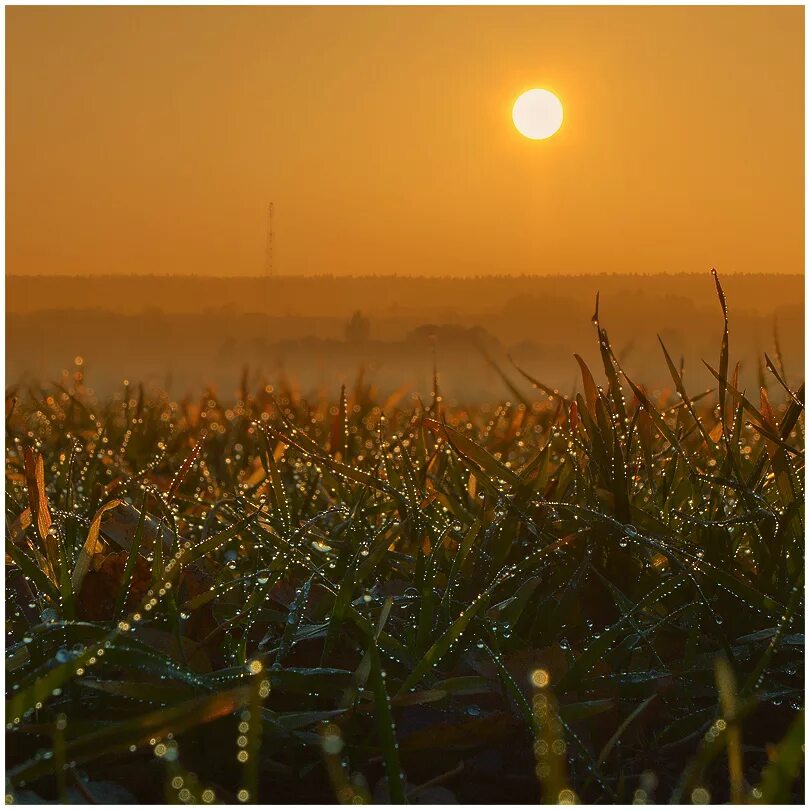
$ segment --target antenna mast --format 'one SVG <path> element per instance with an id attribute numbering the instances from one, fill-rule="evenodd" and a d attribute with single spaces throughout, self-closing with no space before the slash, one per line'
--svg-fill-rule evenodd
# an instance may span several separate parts
<path id="1" fill-rule="evenodd" d="M 267 216 L 266 248 L 265 257 L 265 277 L 268 281 L 273 275 L 273 258 L 274 237 L 272 228 L 273 224 L 274 203 L 270 202 L 268 205 Z"/>

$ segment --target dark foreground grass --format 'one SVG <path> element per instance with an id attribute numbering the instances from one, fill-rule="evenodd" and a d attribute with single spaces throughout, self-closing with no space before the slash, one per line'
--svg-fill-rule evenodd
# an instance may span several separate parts
<path id="1" fill-rule="evenodd" d="M 679 367 L 663 349 L 674 391 L 655 396 L 621 370 L 596 316 L 603 367 L 595 376 L 580 360 L 584 393 L 571 398 L 535 382 L 535 396 L 492 407 L 446 408 L 437 392 L 431 403 L 380 401 L 362 381 L 335 404 L 305 402 L 291 389 L 244 391 L 237 401 L 173 402 L 126 386 L 119 396 L 97 403 L 77 373 L 68 386 L 13 392 L 7 409 L 6 548 L 7 800 L 57 799 L 79 801 L 272 802 L 799 802 L 803 796 L 803 392 L 789 389 L 780 360 L 764 359 L 761 396 L 738 392 L 725 330 L 711 390 L 689 397 Z"/>

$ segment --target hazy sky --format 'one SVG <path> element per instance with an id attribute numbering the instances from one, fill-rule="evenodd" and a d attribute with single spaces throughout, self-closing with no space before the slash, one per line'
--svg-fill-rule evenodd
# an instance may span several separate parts
<path id="1" fill-rule="evenodd" d="M 653 8 L 611 7 L 459 8 L 127 8 L 7 7 L 7 273 L 197 273 L 242 275 L 263 273 L 267 202 L 274 201 L 277 273 L 396 273 L 426 274 L 702 271 L 713 264 L 724 272 L 803 271 L 803 8 Z M 547 141 L 528 141 L 514 130 L 510 109 L 520 91 L 548 87 L 561 98 L 566 116 L 561 130 Z"/>

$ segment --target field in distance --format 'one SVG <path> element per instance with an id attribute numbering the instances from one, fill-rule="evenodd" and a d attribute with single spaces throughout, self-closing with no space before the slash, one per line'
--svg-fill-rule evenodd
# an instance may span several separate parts
<path id="1" fill-rule="evenodd" d="M 610 328 L 618 355 L 650 386 L 669 385 L 658 341 L 659 335 L 674 358 L 686 357 L 685 378 L 696 388 L 712 382 L 700 360 L 712 356 L 722 324 L 710 273 L 700 275 L 489 277 L 466 279 L 383 277 L 220 278 L 198 277 L 8 277 L 7 282 L 7 383 L 59 378 L 78 355 L 84 359 L 90 385 L 100 391 L 111 392 L 124 378 L 150 382 L 179 395 L 213 384 L 226 393 L 235 391 L 246 365 L 254 384 L 288 374 L 304 392 L 333 391 L 353 379 L 361 365 L 380 392 L 389 393 L 401 387 L 429 396 L 435 358 L 448 398 L 491 402 L 510 391 L 483 353 L 526 391 L 515 364 L 554 387 L 571 392 L 577 381 L 570 362 L 577 351 L 589 362 L 597 362 L 591 319 L 599 292 L 603 320 Z M 803 364 L 804 277 L 766 274 L 723 277 L 732 312 L 732 352 L 741 359 L 740 381 L 749 388 L 759 381 L 758 355 L 774 351 L 777 335 L 788 375 L 799 375 Z M 347 340 L 347 325 L 356 311 L 367 320 L 367 329 Z"/>

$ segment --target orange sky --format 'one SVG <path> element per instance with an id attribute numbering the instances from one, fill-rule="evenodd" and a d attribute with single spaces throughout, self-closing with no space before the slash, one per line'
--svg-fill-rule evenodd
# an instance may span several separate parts
<path id="1" fill-rule="evenodd" d="M 729 272 L 802 272 L 804 158 L 803 9 L 798 7 L 652 8 L 627 7 L 443 8 L 127 8 L 7 7 L 7 273 L 192 273 L 247 275 L 263 272 L 266 204 L 274 200 L 277 273 L 390 273 L 436 274 L 702 271 L 712 265 Z M 566 108 L 563 128 L 548 141 L 527 141 L 511 125 L 511 107 L 519 92 L 534 86 L 555 90 Z"/>

